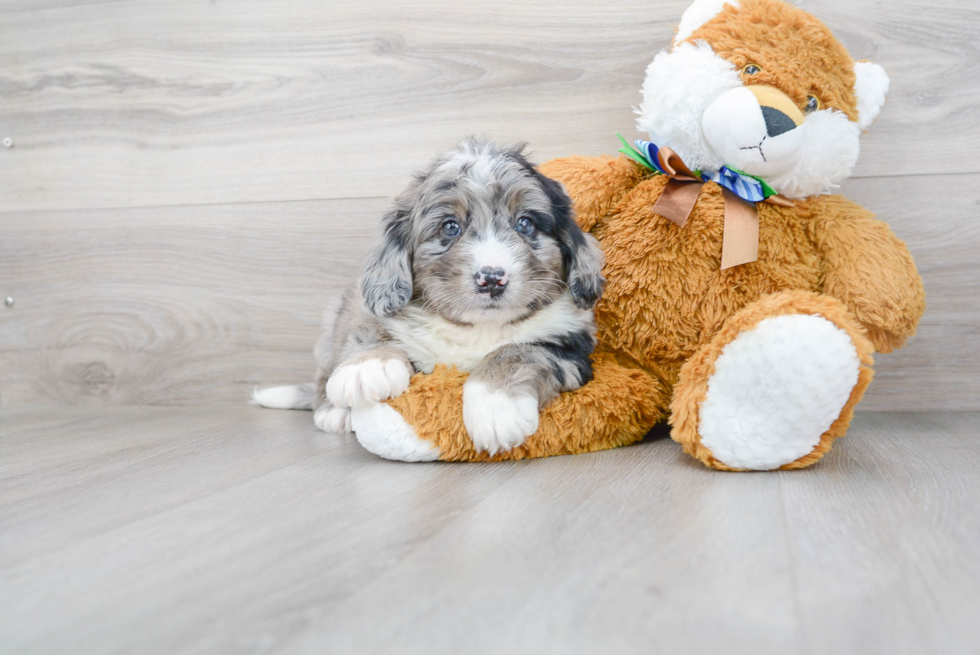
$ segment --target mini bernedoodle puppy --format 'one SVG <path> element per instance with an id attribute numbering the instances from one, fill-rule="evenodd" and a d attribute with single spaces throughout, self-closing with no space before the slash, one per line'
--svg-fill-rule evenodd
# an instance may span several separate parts
<path id="1" fill-rule="evenodd" d="M 313 409 L 316 427 L 329 432 L 350 432 L 350 406 L 384 400 L 404 393 L 414 372 L 431 372 L 438 362 L 470 372 L 463 394 L 464 424 L 476 448 L 493 454 L 519 445 L 537 429 L 539 409 L 563 391 L 577 389 L 592 378 L 590 357 L 596 340 L 592 308 L 603 291 L 603 255 L 594 237 L 583 233 L 573 220 L 571 202 L 560 184 L 540 174 L 522 155 L 522 148 L 508 148 L 470 138 L 418 175 L 383 219 L 384 237 L 367 257 L 359 283 L 346 291 L 337 310 L 327 312 L 324 329 L 314 352 L 319 369 L 314 384 L 278 387 L 256 391 L 253 402 L 269 408 Z"/>

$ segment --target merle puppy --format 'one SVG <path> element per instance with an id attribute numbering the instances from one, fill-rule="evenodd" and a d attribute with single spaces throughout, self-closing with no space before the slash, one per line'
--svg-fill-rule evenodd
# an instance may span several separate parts
<path id="1" fill-rule="evenodd" d="M 507 148 L 471 138 L 429 166 L 397 199 L 383 220 L 384 237 L 367 257 L 359 283 L 345 293 L 338 308 L 327 313 L 324 330 L 315 349 L 318 372 L 315 384 L 269 388 L 255 392 L 254 402 L 267 407 L 313 409 L 315 424 L 324 431 L 350 432 L 350 407 L 394 397 L 405 391 L 414 372 L 430 372 L 438 362 L 470 372 L 463 394 L 464 424 L 476 448 L 493 453 L 518 446 L 537 429 L 539 409 L 563 391 L 578 388 L 592 378 L 590 358 L 596 340 L 592 308 L 604 288 L 602 252 L 594 238 L 582 232 L 573 220 L 571 202 L 560 184 L 540 174 L 522 155 L 522 148 Z"/>

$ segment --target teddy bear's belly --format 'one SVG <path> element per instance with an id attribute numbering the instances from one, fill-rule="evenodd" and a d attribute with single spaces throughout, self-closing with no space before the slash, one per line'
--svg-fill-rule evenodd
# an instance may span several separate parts
<path id="1" fill-rule="evenodd" d="M 767 294 L 788 289 L 819 290 L 819 259 L 799 220 L 789 220 L 769 205 L 761 208 L 759 261 L 724 270 L 720 270 L 724 212 L 720 188 L 706 184 L 694 212 L 682 228 L 651 211 L 657 194 L 637 194 L 619 207 L 621 211 L 592 231 L 600 240 L 606 255 L 607 288 L 596 310 L 600 348 L 628 355 L 632 359 L 672 378 L 670 370 L 677 368 L 720 329 L 726 319 L 745 306 Z"/>

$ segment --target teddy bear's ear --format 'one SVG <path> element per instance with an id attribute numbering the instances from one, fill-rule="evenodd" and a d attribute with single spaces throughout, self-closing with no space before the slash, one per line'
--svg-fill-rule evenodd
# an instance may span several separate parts
<path id="1" fill-rule="evenodd" d="M 737 0 L 695 0 L 683 14 L 674 41 L 675 47 L 691 36 L 691 34 L 719 13 L 726 4 L 739 7 Z"/>
<path id="2" fill-rule="evenodd" d="M 857 97 L 858 125 L 862 131 L 868 128 L 878 115 L 883 104 L 890 85 L 889 77 L 882 67 L 874 63 L 862 61 L 855 63 L 854 69 L 856 77 L 855 86 L 855 92 Z"/>

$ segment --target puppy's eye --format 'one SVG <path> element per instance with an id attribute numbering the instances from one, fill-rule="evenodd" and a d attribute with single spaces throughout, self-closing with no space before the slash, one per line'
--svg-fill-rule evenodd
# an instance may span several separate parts
<path id="1" fill-rule="evenodd" d="M 758 65 L 754 64 L 748 64 L 742 69 L 742 73 L 749 75 L 753 75 L 759 73 L 762 69 Z"/>
<path id="2" fill-rule="evenodd" d="M 442 235 L 450 238 L 458 236 L 461 232 L 461 226 L 454 220 L 446 220 L 442 226 Z"/>
<path id="3" fill-rule="evenodd" d="M 812 95 L 807 96 L 807 102 L 803 110 L 804 114 L 809 114 L 820 109 L 821 105 L 819 99 Z"/>
<path id="4" fill-rule="evenodd" d="M 528 235 L 532 234 L 534 230 L 534 226 L 532 222 L 526 217 L 522 217 L 516 222 L 514 230 L 523 235 Z"/>

